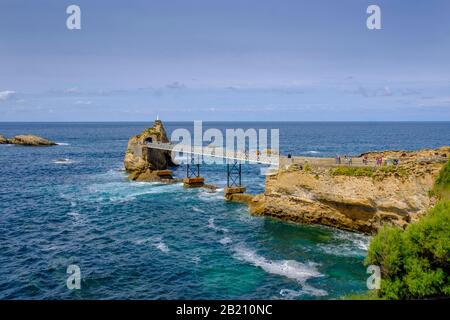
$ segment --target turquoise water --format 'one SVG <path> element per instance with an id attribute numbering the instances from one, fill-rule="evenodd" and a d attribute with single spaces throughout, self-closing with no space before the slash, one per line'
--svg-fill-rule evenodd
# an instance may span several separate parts
<path id="1" fill-rule="evenodd" d="M 34 148 L 0 145 L 0 299 L 333 299 L 346 294 L 364 291 L 367 276 L 363 262 L 369 239 L 365 236 L 324 227 L 292 224 L 268 218 L 250 216 L 245 205 L 223 201 L 223 191 L 209 192 L 203 189 L 184 190 L 181 184 L 166 185 L 151 183 L 129 182 L 121 168 L 128 138 L 149 125 L 144 123 L 112 123 L 34 124 L 0 123 L 0 134 L 10 136 L 21 133 L 37 134 L 57 141 L 60 145 L 48 148 Z M 328 156 L 337 152 L 355 154 L 374 149 L 411 149 L 444 145 L 450 141 L 450 123 L 369 124 L 295 123 L 237 123 L 233 124 L 211 123 L 206 126 L 223 128 L 250 127 L 281 128 L 281 151 Z M 259 166 L 244 165 L 243 183 L 249 186 L 251 192 L 263 192 L 264 181 Z M 208 182 L 222 187 L 226 184 L 225 165 L 202 166 L 203 173 Z M 82 277 L 81 290 L 68 290 L 66 286 L 66 267 L 71 264 L 80 265 Z M 165 126 L 170 131 L 190 124 L 170 123 Z M 176 168 L 176 176 L 183 177 L 185 167 Z"/>

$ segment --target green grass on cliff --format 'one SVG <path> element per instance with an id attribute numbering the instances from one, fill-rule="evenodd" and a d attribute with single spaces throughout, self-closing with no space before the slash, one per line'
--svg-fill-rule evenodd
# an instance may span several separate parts
<path id="1" fill-rule="evenodd" d="M 380 173 L 385 176 L 394 175 L 398 176 L 399 177 L 407 177 L 408 175 L 408 173 L 406 169 L 404 168 L 392 165 L 390 166 L 382 166 L 376 169 L 377 173 Z"/>
<path id="2" fill-rule="evenodd" d="M 413 299 L 450 297 L 450 200 L 443 200 L 433 208 L 420 220 L 407 226 L 405 230 L 390 226 L 386 226 L 379 230 L 378 234 L 372 239 L 365 262 L 368 265 L 376 265 L 381 267 L 381 287 L 377 293 L 377 297 L 388 299 Z"/>
<path id="3" fill-rule="evenodd" d="M 439 174 L 435 181 L 434 185 L 431 191 L 431 195 L 436 197 L 440 199 L 446 199 L 450 200 L 450 161 L 448 161 L 444 166 L 439 173 Z"/>
<path id="4" fill-rule="evenodd" d="M 159 130 L 158 132 L 155 128 L 151 127 L 153 128 L 148 128 L 147 127 L 146 132 L 151 135 L 155 135 L 159 138 L 161 134 Z"/>
<path id="5" fill-rule="evenodd" d="M 357 177 L 385 177 L 393 175 L 398 177 L 405 178 L 408 174 L 406 169 L 396 166 L 383 166 L 375 168 L 373 167 L 358 167 L 344 166 L 340 166 L 330 170 L 330 174 L 333 176 L 340 176 L 338 175 Z"/>
<path id="6" fill-rule="evenodd" d="M 342 167 L 337 167 L 330 170 L 330 174 L 333 176 L 337 176 L 341 175 L 348 176 L 360 177 L 363 176 L 372 177 L 375 171 L 373 168 L 369 167 L 352 167 L 340 166 Z"/>

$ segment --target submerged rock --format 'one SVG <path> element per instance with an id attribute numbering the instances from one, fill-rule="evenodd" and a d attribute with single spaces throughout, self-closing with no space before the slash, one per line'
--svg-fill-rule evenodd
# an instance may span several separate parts
<path id="1" fill-rule="evenodd" d="M 10 139 L 9 139 L 7 143 L 25 146 L 52 146 L 56 145 L 56 143 L 38 136 L 32 135 L 17 135 Z"/>
<path id="2" fill-rule="evenodd" d="M 173 160 L 170 151 L 151 148 L 146 143 L 170 143 L 161 120 L 156 120 L 153 127 L 145 129 L 139 134 L 130 138 L 125 156 L 124 163 L 125 169 L 129 174 L 129 178 L 132 180 L 143 181 L 154 181 L 169 180 L 172 178 L 171 173 L 168 169 L 176 165 Z"/>

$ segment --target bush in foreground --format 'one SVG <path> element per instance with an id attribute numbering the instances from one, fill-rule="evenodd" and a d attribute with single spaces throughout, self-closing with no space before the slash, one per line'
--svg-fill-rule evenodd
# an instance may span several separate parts
<path id="1" fill-rule="evenodd" d="M 431 191 L 431 195 L 432 195 L 440 199 L 450 199 L 450 162 L 449 160 L 440 171 L 439 175 L 438 176 L 435 181 L 434 187 Z"/>
<path id="2" fill-rule="evenodd" d="M 410 225 L 404 230 L 387 226 L 381 229 L 371 242 L 366 260 L 367 265 L 371 264 L 381 266 L 381 287 L 378 293 L 379 297 L 390 299 L 438 298 L 450 295 L 450 200 L 444 200 L 433 208 L 419 221 Z"/>

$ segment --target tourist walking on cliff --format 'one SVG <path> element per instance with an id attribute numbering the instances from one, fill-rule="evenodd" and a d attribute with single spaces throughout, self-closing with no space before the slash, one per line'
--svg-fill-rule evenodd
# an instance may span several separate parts
<path id="1" fill-rule="evenodd" d="M 378 157 L 377 156 L 376 161 L 377 166 L 381 166 L 382 164 L 382 157 Z"/>
<path id="2" fill-rule="evenodd" d="M 366 166 L 368 163 L 368 157 L 366 154 L 363 158 L 363 162 Z"/>

